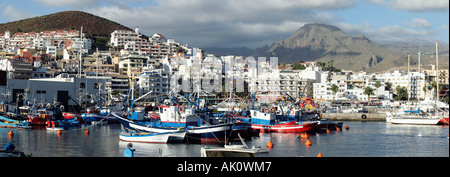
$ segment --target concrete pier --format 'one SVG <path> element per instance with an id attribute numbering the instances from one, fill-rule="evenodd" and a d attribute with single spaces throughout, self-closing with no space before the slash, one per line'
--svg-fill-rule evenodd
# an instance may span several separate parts
<path id="1" fill-rule="evenodd" d="M 386 114 L 384 113 L 322 113 L 322 118 L 339 121 L 386 121 Z"/>

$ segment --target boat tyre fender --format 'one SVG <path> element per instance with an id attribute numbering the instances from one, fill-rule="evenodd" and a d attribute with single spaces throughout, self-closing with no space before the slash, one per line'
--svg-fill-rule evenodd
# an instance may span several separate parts
<path id="1" fill-rule="evenodd" d="M 295 113 L 295 111 L 294 110 L 290 110 L 289 114 L 292 115 L 296 114 Z"/>
<path id="2" fill-rule="evenodd" d="M 179 110 L 180 112 L 184 112 L 185 111 L 185 107 L 183 106 L 179 106 Z"/>
<path id="3" fill-rule="evenodd" d="M 360 117 L 365 120 L 366 118 L 367 120 L 367 116 L 364 114 Z"/>

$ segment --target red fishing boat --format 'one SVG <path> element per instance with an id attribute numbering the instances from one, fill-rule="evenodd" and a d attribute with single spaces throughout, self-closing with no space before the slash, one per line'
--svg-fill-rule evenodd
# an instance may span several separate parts
<path id="1" fill-rule="evenodd" d="M 252 124 L 252 128 L 255 129 L 259 129 L 261 132 L 266 133 L 274 132 L 275 133 L 298 133 L 311 131 L 316 129 L 317 127 L 318 129 L 318 123 L 298 123 L 295 121 L 291 121 L 291 122 L 275 124 L 273 125 L 264 125 Z"/>
<path id="2" fill-rule="evenodd" d="M 83 120 L 81 115 L 79 114 L 68 112 L 63 112 L 62 114 L 65 119 L 71 119 L 76 118 L 76 120 L 82 122 Z"/>
<path id="3" fill-rule="evenodd" d="M 37 114 L 30 114 L 27 116 L 30 123 L 34 126 L 45 126 L 47 125 L 47 121 L 52 119 L 52 112 L 48 111 L 44 108 L 37 110 Z"/>
<path id="4" fill-rule="evenodd" d="M 46 120 L 47 122 L 46 116 L 38 115 L 29 115 L 27 116 L 30 123 L 34 126 L 45 126 L 46 124 Z"/>
<path id="5" fill-rule="evenodd" d="M 312 131 L 317 129 L 318 127 L 318 122 L 314 122 L 302 123 L 296 121 L 282 122 L 277 122 L 276 115 L 276 113 L 272 113 L 266 109 L 263 110 L 265 111 L 255 110 L 250 110 L 251 118 L 250 122 L 251 124 L 252 129 L 259 129 L 261 133 L 262 132 L 266 132 L 287 133 L 298 133 Z"/>

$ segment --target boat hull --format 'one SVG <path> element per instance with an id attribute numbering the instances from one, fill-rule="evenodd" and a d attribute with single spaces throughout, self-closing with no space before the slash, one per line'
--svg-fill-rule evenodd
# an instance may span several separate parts
<path id="1" fill-rule="evenodd" d="M 65 119 L 71 119 L 76 118 L 78 122 L 79 120 L 80 122 L 83 121 L 82 116 L 80 114 L 66 112 L 62 113 L 62 114 Z"/>
<path id="2" fill-rule="evenodd" d="M 169 136 L 169 141 L 172 142 L 176 142 L 183 141 L 185 138 L 186 133 L 184 128 L 180 127 L 164 127 L 150 126 L 142 124 L 137 122 L 133 122 L 133 121 L 122 117 L 117 115 L 116 113 L 111 113 L 111 115 L 119 121 L 125 129 L 131 130 L 139 132 L 156 133 L 171 133 Z"/>
<path id="3" fill-rule="evenodd" d="M 100 114 L 94 113 L 84 113 L 81 115 L 84 122 L 94 122 L 92 121 L 97 122 L 102 121 L 106 116 Z"/>
<path id="4" fill-rule="evenodd" d="M 311 131 L 316 130 L 314 129 L 318 128 L 318 123 L 317 123 L 295 124 L 295 121 L 289 123 L 270 125 L 260 125 L 252 124 L 252 128 L 254 129 L 258 129 L 263 133 L 299 133 Z"/>
<path id="5" fill-rule="evenodd" d="M 403 124 L 420 125 L 437 125 L 439 123 L 441 119 L 432 119 L 422 118 L 424 119 L 418 118 L 393 118 L 390 120 L 391 124 Z"/>
<path id="6" fill-rule="evenodd" d="M 28 115 L 29 122 L 34 126 L 46 126 L 47 119 L 46 118 L 30 115 Z"/>
<path id="7" fill-rule="evenodd" d="M 137 135 L 133 135 L 129 134 L 130 135 L 125 134 L 121 134 L 119 137 L 121 141 L 130 142 L 149 143 L 165 144 L 168 142 L 170 133 L 155 133 L 151 134 Z"/>
<path id="8" fill-rule="evenodd" d="M 437 123 L 440 125 L 449 125 L 449 118 L 448 117 L 446 118 L 439 119 L 441 120 Z"/>
<path id="9" fill-rule="evenodd" d="M 217 125 L 213 125 L 194 127 L 189 127 L 185 130 L 187 131 L 188 142 L 198 142 L 199 139 L 202 144 L 209 143 L 222 143 L 226 142 L 228 138 L 230 138 L 232 131 L 233 124 L 219 124 Z"/>

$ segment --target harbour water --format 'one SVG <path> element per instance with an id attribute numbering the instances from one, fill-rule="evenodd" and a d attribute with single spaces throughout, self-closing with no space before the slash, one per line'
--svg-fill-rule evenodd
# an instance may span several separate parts
<path id="1" fill-rule="evenodd" d="M 347 124 L 351 129 L 338 131 L 309 134 L 309 139 L 313 144 L 309 147 L 305 147 L 305 140 L 300 139 L 298 134 L 282 134 L 278 133 L 266 134 L 260 134 L 260 137 L 255 137 L 251 140 L 246 142 L 249 147 L 258 146 L 265 148 L 270 139 L 275 144 L 269 153 L 257 155 L 264 157 L 315 157 L 320 152 L 325 157 L 449 157 L 449 140 L 447 136 L 449 132 L 449 126 L 400 125 L 393 125 L 383 122 L 344 122 L 344 128 Z M 14 135 L 11 139 L 7 133 L 12 129 L 0 128 L 0 145 L 2 149 L 9 141 L 16 146 L 16 150 L 22 151 L 26 154 L 30 154 L 34 157 L 121 157 L 128 143 L 119 141 L 120 123 L 110 125 L 98 125 L 89 128 L 90 134 L 84 135 L 86 125 L 80 128 L 65 131 L 59 136 L 56 131 L 36 130 L 21 130 L 13 129 Z M 200 147 L 205 146 L 221 146 L 219 145 L 191 144 L 151 144 L 133 143 L 136 157 L 200 157 Z M 232 142 L 239 145 L 239 142 Z"/>

